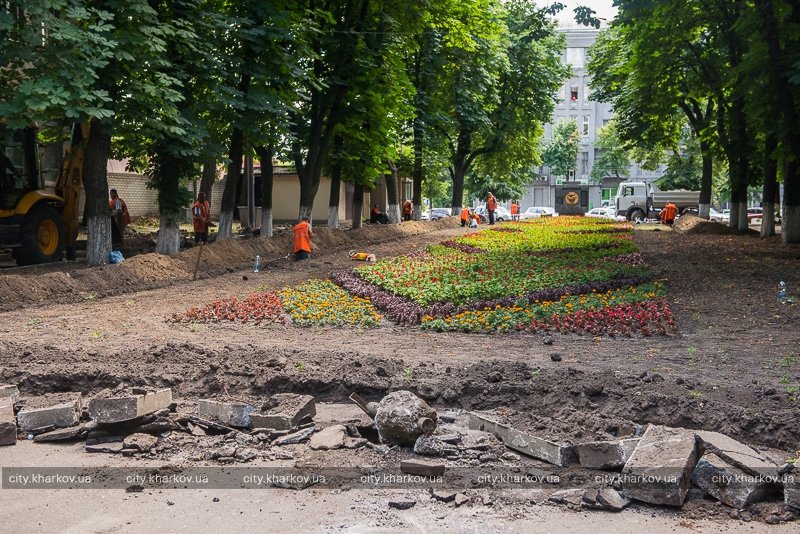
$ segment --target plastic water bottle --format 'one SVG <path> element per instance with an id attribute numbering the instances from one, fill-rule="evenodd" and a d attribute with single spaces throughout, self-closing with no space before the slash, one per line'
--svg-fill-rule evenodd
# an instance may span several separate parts
<path id="1" fill-rule="evenodd" d="M 254 271 L 252 272 L 258 273 L 260 270 L 260 255 L 256 255 L 255 260 L 254 267 Z"/>
<path id="2" fill-rule="evenodd" d="M 786 284 L 782 279 L 779 284 L 779 288 L 777 294 L 777 299 L 778 303 L 783 304 L 787 302 Z"/>

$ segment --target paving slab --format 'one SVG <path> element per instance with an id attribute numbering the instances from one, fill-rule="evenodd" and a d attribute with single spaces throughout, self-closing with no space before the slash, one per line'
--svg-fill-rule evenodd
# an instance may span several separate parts
<path id="1" fill-rule="evenodd" d="M 446 469 L 446 464 L 441 462 L 436 462 L 412 459 L 402 460 L 400 466 L 401 472 L 408 474 L 426 477 L 435 477 L 442 476 Z"/>
<path id="2" fill-rule="evenodd" d="M 20 430 L 24 432 L 34 431 L 41 428 L 51 427 L 60 428 L 73 426 L 78 424 L 82 410 L 82 398 L 80 393 L 72 393 L 70 394 L 58 395 L 62 402 L 48 406 L 36 408 L 23 408 L 17 415 L 17 424 Z"/>
<path id="3" fill-rule="evenodd" d="M 251 424 L 253 428 L 269 428 L 279 430 L 288 430 L 298 425 L 306 417 L 312 418 L 317 414 L 313 396 L 287 393 L 273 395 L 261 408 L 260 412 L 251 414 Z"/>
<path id="4" fill-rule="evenodd" d="M 729 464 L 749 474 L 774 481 L 779 478 L 779 467 L 758 451 L 724 434 L 708 431 L 694 431 L 704 450 L 715 454 Z"/>
<path id="5" fill-rule="evenodd" d="M 0 403 L 7 399 L 13 405 L 19 401 L 19 391 L 17 385 L 4 384 L 0 386 Z"/>
<path id="6" fill-rule="evenodd" d="M 251 414 L 255 412 L 255 406 L 243 402 L 203 399 L 198 401 L 198 417 L 216 420 L 223 424 L 235 427 L 248 428 L 251 424 Z"/>
<path id="7" fill-rule="evenodd" d="M 0 399 L 0 446 L 15 445 L 17 440 L 17 429 L 13 406 L 8 400 Z"/>
<path id="8" fill-rule="evenodd" d="M 111 397 L 91 398 L 88 407 L 89 415 L 95 422 L 106 424 L 125 422 L 165 409 L 172 403 L 172 394 L 171 389 L 167 388 L 150 393 Z"/>
<path id="9" fill-rule="evenodd" d="M 558 466 L 564 467 L 577 463 L 577 457 L 573 446 L 552 442 L 515 429 L 494 420 L 486 415 L 469 412 L 469 429 L 474 430 L 480 430 L 494 434 L 507 446 L 522 453 Z"/>
<path id="10" fill-rule="evenodd" d="M 727 505 L 740 510 L 753 503 L 760 501 L 766 494 L 768 485 L 761 476 L 747 473 L 736 467 L 731 465 L 713 453 L 706 453 L 700 460 L 695 468 L 691 478 L 692 482 L 712 497 Z"/>
<path id="11" fill-rule="evenodd" d="M 700 449 L 697 439 L 692 431 L 661 426 L 650 425 L 641 438 L 639 443 L 622 470 L 621 485 L 624 495 L 630 498 L 657 505 L 681 506 L 691 485 L 691 475 L 700 457 Z"/>
<path id="12" fill-rule="evenodd" d="M 343 425 L 333 425 L 335 426 L 328 427 L 313 435 L 310 440 L 309 445 L 312 450 L 332 450 L 344 447 L 345 441 L 347 437 L 347 428 Z"/>
<path id="13" fill-rule="evenodd" d="M 576 445 L 575 447 L 579 460 L 581 466 L 592 469 L 605 470 L 615 470 L 623 467 L 638 444 L 639 438 L 617 440 L 589 442 Z"/>

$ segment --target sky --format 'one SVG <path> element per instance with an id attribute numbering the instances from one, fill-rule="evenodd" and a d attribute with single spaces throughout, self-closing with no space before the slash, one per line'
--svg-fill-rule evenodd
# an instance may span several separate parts
<path id="1" fill-rule="evenodd" d="M 560 12 L 558 17 L 560 21 L 571 22 L 574 24 L 574 8 L 579 5 L 583 5 L 589 7 L 595 11 L 597 17 L 606 19 L 609 23 L 616 14 L 617 10 L 613 5 L 613 0 L 558 0 L 562 3 L 566 5 L 566 8 Z M 536 4 L 543 5 L 548 2 L 538 0 Z"/>

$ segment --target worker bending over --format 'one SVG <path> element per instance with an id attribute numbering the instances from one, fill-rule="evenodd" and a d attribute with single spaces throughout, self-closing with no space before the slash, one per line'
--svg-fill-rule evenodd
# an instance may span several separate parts
<path id="1" fill-rule="evenodd" d="M 310 224 L 310 218 L 307 216 L 303 216 L 298 224 L 294 226 L 293 230 L 294 234 L 294 243 L 293 250 L 295 261 L 309 259 L 311 250 L 311 239 L 313 235 Z"/>

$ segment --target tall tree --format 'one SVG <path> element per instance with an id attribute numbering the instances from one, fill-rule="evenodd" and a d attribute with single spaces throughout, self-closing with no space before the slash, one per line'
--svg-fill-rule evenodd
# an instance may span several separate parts
<path id="1" fill-rule="evenodd" d="M 542 149 L 542 163 L 550 168 L 552 173 L 556 176 L 567 176 L 571 170 L 575 170 L 580 143 L 580 135 L 576 120 L 569 120 L 556 124 L 553 128 L 553 132 L 551 138 L 544 143 Z"/>

